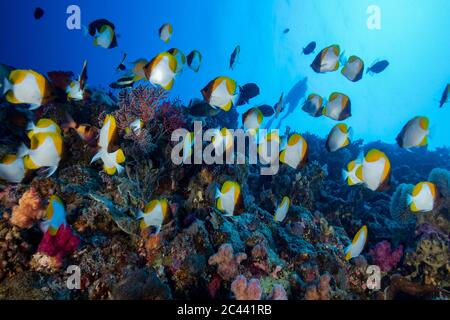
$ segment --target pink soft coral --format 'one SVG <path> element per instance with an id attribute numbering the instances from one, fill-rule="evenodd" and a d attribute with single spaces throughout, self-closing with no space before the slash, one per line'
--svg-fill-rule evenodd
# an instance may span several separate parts
<path id="1" fill-rule="evenodd" d="M 45 210 L 42 206 L 42 201 L 36 190 L 33 188 L 31 188 L 23 194 L 17 206 L 13 207 L 11 220 L 9 221 L 14 225 L 20 228 L 30 228 L 34 223 L 42 218 L 45 214 Z"/>
<path id="2" fill-rule="evenodd" d="M 218 253 L 210 257 L 208 261 L 209 265 L 217 265 L 217 271 L 223 280 L 230 280 L 236 277 L 238 273 L 238 269 L 239 265 L 243 260 L 247 259 L 247 255 L 244 253 L 239 253 L 235 255 L 234 254 L 233 248 L 231 244 L 223 244 L 219 249 Z"/>
<path id="3" fill-rule="evenodd" d="M 236 300 L 261 300 L 262 290 L 259 279 L 252 279 L 248 281 L 244 276 L 240 275 L 232 282 L 231 287 L 231 291 L 234 293 Z"/>
<path id="4" fill-rule="evenodd" d="M 403 254 L 403 246 L 399 245 L 393 252 L 391 246 L 391 244 L 386 240 L 379 243 L 374 247 L 370 250 L 369 254 L 372 258 L 373 262 L 380 267 L 381 271 L 385 272 L 389 272 L 391 270 L 396 267 L 401 258 Z"/>
<path id="5" fill-rule="evenodd" d="M 55 257 L 62 265 L 63 260 L 66 255 L 71 253 L 76 250 L 80 242 L 79 238 L 73 233 L 71 227 L 63 224 L 59 228 L 56 234 L 52 236 L 49 231 L 46 232 L 38 247 L 38 252 L 46 255 L 51 257 Z"/>

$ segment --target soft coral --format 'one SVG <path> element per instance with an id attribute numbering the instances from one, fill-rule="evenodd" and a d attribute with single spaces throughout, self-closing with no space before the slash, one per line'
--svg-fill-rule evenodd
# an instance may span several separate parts
<path id="1" fill-rule="evenodd" d="M 59 228 L 57 232 L 53 237 L 48 230 L 45 234 L 39 245 L 38 250 L 39 253 L 43 253 L 51 257 L 56 257 L 61 265 L 65 256 L 75 251 L 80 243 L 80 239 L 73 233 L 71 227 L 63 224 Z"/>

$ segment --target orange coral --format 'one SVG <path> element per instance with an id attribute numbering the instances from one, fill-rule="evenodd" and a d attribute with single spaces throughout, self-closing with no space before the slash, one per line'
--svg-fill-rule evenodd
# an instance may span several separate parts
<path id="1" fill-rule="evenodd" d="M 20 228 L 29 228 L 33 225 L 35 221 L 39 220 L 45 215 L 45 210 L 42 206 L 42 201 L 38 193 L 34 188 L 30 188 L 29 190 L 24 193 L 19 201 L 19 205 L 13 207 L 11 220 L 10 221 L 12 224 Z"/>

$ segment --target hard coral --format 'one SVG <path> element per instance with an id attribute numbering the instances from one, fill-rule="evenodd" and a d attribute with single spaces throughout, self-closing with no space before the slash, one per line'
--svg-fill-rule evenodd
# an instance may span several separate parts
<path id="1" fill-rule="evenodd" d="M 330 291 L 330 285 L 331 277 L 329 274 L 325 274 L 321 276 L 317 285 L 313 285 L 309 286 L 306 290 L 305 299 L 308 300 L 330 300 L 331 296 Z"/>
<path id="2" fill-rule="evenodd" d="M 369 254 L 372 258 L 374 264 L 378 265 L 383 272 L 388 272 L 395 268 L 401 259 L 403 255 L 403 246 L 399 245 L 395 250 L 392 250 L 390 242 L 386 241 L 382 241 L 370 250 Z"/>
<path id="3" fill-rule="evenodd" d="M 42 206 L 42 201 L 36 190 L 34 188 L 30 188 L 29 190 L 24 193 L 19 201 L 19 204 L 13 208 L 12 215 L 10 222 L 20 228 L 30 228 L 34 223 L 42 218 L 45 214 L 45 210 Z"/>
<path id="4" fill-rule="evenodd" d="M 60 264 L 62 265 L 63 260 L 66 255 L 74 252 L 80 243 L 80 239 L 73 233 L 70 227 L 71 226 L 61 225 L 57 232 L 54 236 L 49 233 L 49 231 L 46 232 L 38 247 L 38 252 L 46 255 L 50 257 L 55 257 Z"/>
<path id="5" fill-rule="evenodd" d="M 236 277 L 240 263 L 244 260 L 247 259 L 247 255 L 244 253 L 239 253 L 234 256 L 233 248 L 231 244 L 226 243 L 220 246 L 218 253 L 210 257 L 208 261 L 209 265 L 217 265 L 217 272 L 223 280 L 230 280 Z"/>
<path id="6" fill-rule="evenodd" d="M 275 285 L 274 286 L 272 292 L 268 299 L 271 300 L 287 300 L 287 294 L 283 286 L 278 284 L 277 284 Z"/>
<path id="7" fill-rule="evenodd" d="M 232 282 L 231 286 L 231 290 L 234 294 L 236 300 L 261 300 L 262 293 L 262 289 L 260 283 L 258 279 L 252 279 L 248 281 L 244 276 L 240 275 Z"/>

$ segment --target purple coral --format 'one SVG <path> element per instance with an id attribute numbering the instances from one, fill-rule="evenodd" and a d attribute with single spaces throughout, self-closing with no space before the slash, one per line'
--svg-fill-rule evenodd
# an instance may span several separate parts
<path id="1" fill-rule="evenodd" d="M 372 258 L 373 262 L 380 267 L 381 271 L 388 272 L 397 266 L 398 262 L 399 262 L 403 255 L 403 246 L 399 245 L 396 249 L 392 251 L 391 244 L 386 240 L 379 243 L 374 247 L 370 250 L 369 254 Z"/>
<path id="2" fill-rule="evenodd" d="M 232 282 L 231 287 L 231 291 L 234 293 L 236 300 L 261 300 L 262 290 L 259 279 L 252 279 L 248 281 L 244 276 L 240 275 Z"/>
<path id="3" fill-rule="evenodd" d="M 222 279 L 227 281 L 235 278 L 238 274 L 238 268 L 240 264 L 243 260 L 247 259 L 247 255 L 244 253 L 239 253 L 235 255 L 233 248 L 231 244 L 226 243 L 220 246 L 218 253 L 210 257 L 208 261 L 209 265 L 217 265 L 217 272 Z"/>

